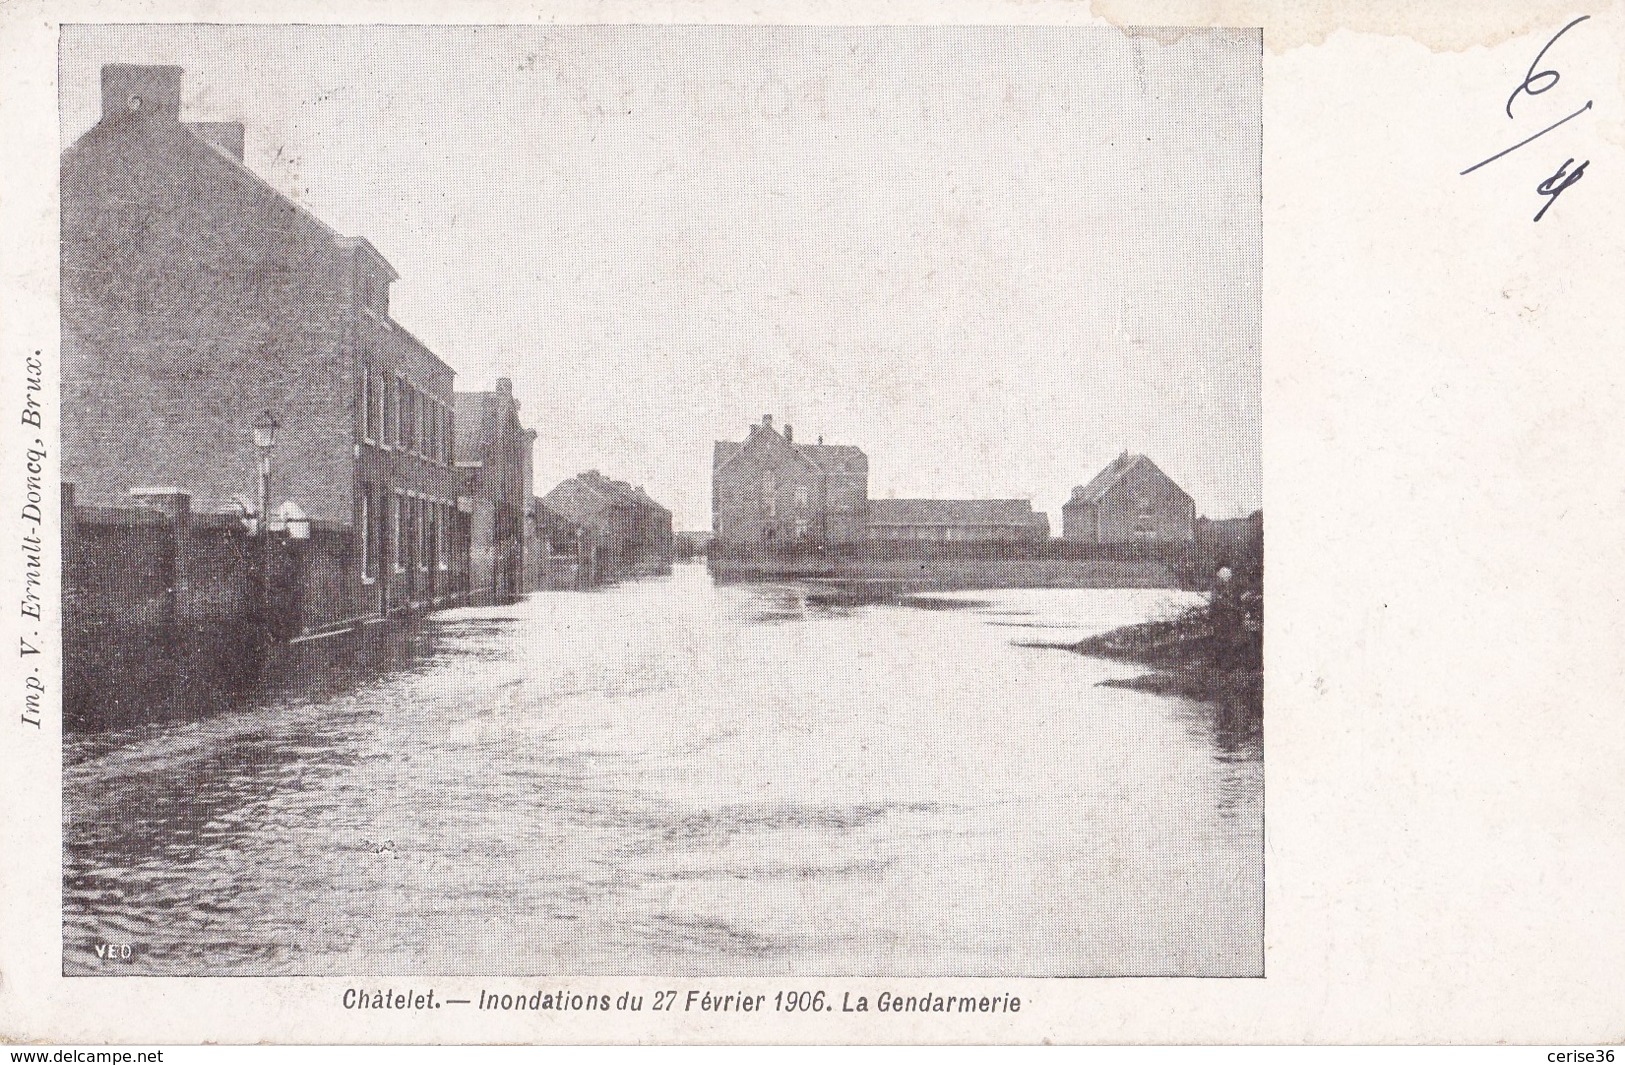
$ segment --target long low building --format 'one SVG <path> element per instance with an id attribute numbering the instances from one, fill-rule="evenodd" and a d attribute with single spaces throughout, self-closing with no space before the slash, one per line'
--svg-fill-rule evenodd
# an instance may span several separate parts
<path id="1" fill-rule="evenodd" d="M 1049 520 L 1046 514 L 1034 511 L 1028 499 L 875 499 L 868 502 L 868 531 L 870 540 L 952 542 L 1046 542 L 1049 538 Z"/>

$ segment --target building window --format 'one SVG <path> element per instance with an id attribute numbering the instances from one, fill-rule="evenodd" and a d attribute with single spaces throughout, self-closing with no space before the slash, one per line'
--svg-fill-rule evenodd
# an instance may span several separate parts
<path id="1" fill-rule="evenodd" d="M 436 422 L 433 398 L 426 393 L 422 397 L 422 404 L 419 416 L 419 421 L 422 440 L 422 453 L 424 458 L 429 461 L 433 461 L 435 456 L 436 440 Z"/>
<path id="2" fill-rule="evenodd" d="M 803 486 L 798 486 L 795 490 L 795 501 L 797 508 L 803 510 L 807 509 L 809 501 L 809 492 L 807 487 Z"/>
<path id="3" fill-rule="evenodd" d="M 405 509 L 406 501 L 405 497 L 398 494 L 394 496 L 391 512 L 391 533 L 390 537 L 393 556 L 393 568 L 396 573 L 404 573 L 406 569 L 406 546 L 404 536 L 406 521 Z"/>
<path id="4" fill-rule="evenodd" d="M 762 484 L 763 506 L 768 517 L 776 517 L 777 506 L 776 475 L 774 470 L 764 470 L 762 477 Z"/>
<path id="5" fill-rule="evenodd" d="M 420 416 L 422 394 L 414 387 L 408 387 L 407 430 L 407 445 L 409 450 L 415 453 L 421 453 L 422 447 Z"/>
<path id="6" fill-rule="evenodd" d="M 392 446 L 396 429 L 395 413 L 396 409 L 396 393 L 397 379 L 386 375 L 381 382 L 382 417 L 380 427 L 379 443 L 386 448 Z"/>
<path id="7" fill-rule="evenodd" d="M 433 542 L 429 536 L 429 501 L 425 499 L 418 499 L 418 568 L 422 571 L 429 569 L 429 544 Z"/>
<path id="8" fill-rule="evenodd" d="M 808 533 L 808 522 L 805 517 L 797 517 L 795 521 L 795 536 L 798 538 L 805 538 Z"/>
<path id="9" fill-rule="evenodd" d="M 395 381 L 395 432 L 393 436 L 393 443 L 404 450 L 406 444 L 409 408 L 409 403 L 407 391 L 408 387 L 404 379 L 397 377 Z"/>
<path id="10" fill-rule="evenodd" d="M 375 541 L 375 534 L 370 502 L 371 486 L 363 483 L 359 501 L 358 521 L 360 537 L 361 567 L 363 579 L 370 582 L 376 578 L 377 560 L 377 549 Z"/>
<path id="11" fill-rule="evenodd" d="M 368 444 L 376 441 L 374 418 L 375 404 L 373 392 L 373 375 L 371 366 L 363 363 L 361 378 L 360 418 L 362 425 L 362 437 Z"/>
<path id="12" fill-rule="evenodd" d="M 384 442 L 382 422 L 384 377 L 380 374 L 372 377 L 372 382 L 369 392 L 369 400 L 368 423 L 372 440 L 380 444 Z"/>
<path id="13" fill-rule="evenodd" d="M 380 316 L 388 316 L 388 282 L 383 275 L 363 265 L 360 272 L 359 287 L 363 307 L 368 311 Z"/>
<path id="14" fill-rule="evenodd" d="M 449 515 L 447 505 L 436 503 L 435 508 L 436 519 L 435 524 L 435 537 L 437 568 L 443 572 L 448 570 L 447 527 Z"/>
<path id="15" fill-rule="evenodd" d="M 373 379 L 370 399 L 369 422 L 372 432 L 372 438 L 381 445 L 385 440 L 382 421 L 383 415 L 384 376 L 378 373 Z"/>

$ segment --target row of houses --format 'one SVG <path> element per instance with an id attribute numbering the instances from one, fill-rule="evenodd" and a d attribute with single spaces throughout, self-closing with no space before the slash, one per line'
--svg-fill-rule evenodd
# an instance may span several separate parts
<path id="1" fill-rule="evenodd" d="M 669 569 L 675 555 L 672 512 L 651 498 L 642 487 L 606 477 L 594 469 L 564 481 L 537 501 L 544 540 L 555 557 L 575 556 L 591 584 L 606 575 L 638 576 Z"/>
<path id="2" fill-rule="evenodd" d="M 873 541 L 947 543 L 1045 543 L 1051 539 L 1049 519 L 1026 499 L 869 499 L 867 456 L 859 447 L 796 442 L 792 426 L 776 429 L 771 415 L 764 415 L 760 424 L 749 427 L 745 440 L 715 442 L 712 473 L 713 537 L 721 545 L 762 549 L 839 545 Z M 1147 456 L 1124 452 L 1086 484 L 1078 486 L 1063 507 L 1062 540 L 1089 544 L 1188 543 L 1195 537 L 1197 521 L 1193 499 Z"/>
<path id="3" fill-rule="evenodd" d="M 511 380 L 501 378 L 493 391 L 457 391 L 455 369 L 390 315 L 394 267 L 368 240 L 341 234 L 259 177 L 244 161 L 245 128 L 239 123 L 183 120 L 180 67 L 115 64 L 102 67 L 100 121 L 63 152 L 61 163 L 62 469 L 79 506 L 125 508 L 140 499 L 184 495 L 192 512 L 253 517 L 269 501 L 267 530 L 290 528 L 277 516 L 294 515 L 330 548 L 311 618 L 333 623 L 395 610 L 477 599 L 508 599 L 546 583 L 564 549 L 569 563 L 625 540 L 622 514 L 556 513 L 533 491 L 535 430 L 524 425 Z M 669 558 L 671 514 L 638 492 L 637 520 L 653 526 L 664 517 Z M 573 530 L 568 543 L 553 534 L 564 525 Z"/>

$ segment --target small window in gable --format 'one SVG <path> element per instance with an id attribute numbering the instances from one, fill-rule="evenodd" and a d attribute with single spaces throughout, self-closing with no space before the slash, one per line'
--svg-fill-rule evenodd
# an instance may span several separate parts
<path id="1" fill-rule="evenodd" d="M 370 256 L 360 255 L 357 262 L 356 297 L 359 307 L 379 316 L 388 316 L 389 280 L 386 267 Z"/>

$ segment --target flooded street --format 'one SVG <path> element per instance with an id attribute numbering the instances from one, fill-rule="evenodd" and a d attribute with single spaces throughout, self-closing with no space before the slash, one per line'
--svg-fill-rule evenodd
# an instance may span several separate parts
<path id="1" fill-rule="evenodd" d="M 900 603 L 860 603 L 805 585 L 715 585 L 700 566 L 679 566 L 674 576 L 589 592 L 546 592 L 514 606 L 450 611 L 422 620 L 417 655 L 394 670 L 319 693 L 264 696 L 203 720 L 68 738 L 65 765 L 64 961 L 68 973 L 105 972 L 94 943 L 132 943 L 134 972 L 178 974 L 1259 975 L 1262 963 L 1262 763 L 1256 746 L 1228 740 L 1199 703 L 1097 684 L 1141 670 L 1045 647 L 1173 613 L 1196 597 L 1162 590 L 1017 590 L 940 594 Z"/>

